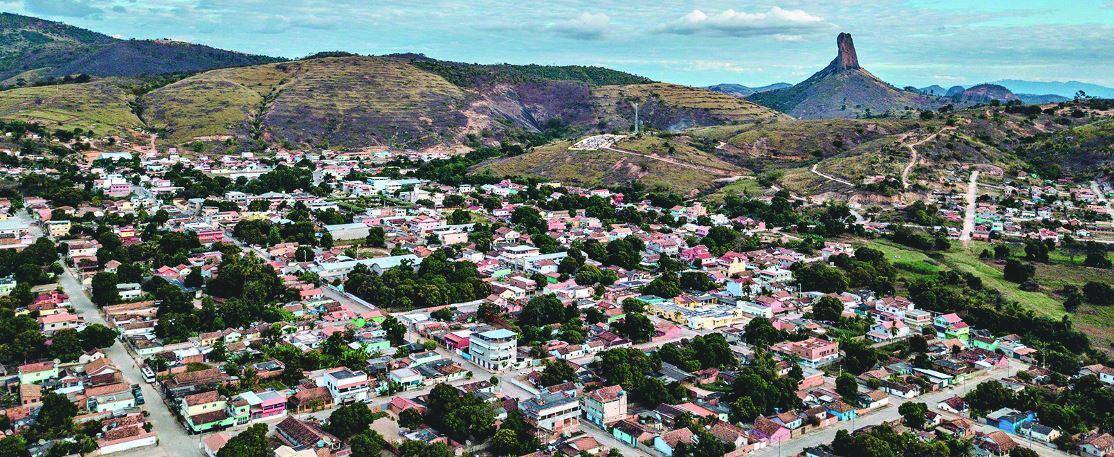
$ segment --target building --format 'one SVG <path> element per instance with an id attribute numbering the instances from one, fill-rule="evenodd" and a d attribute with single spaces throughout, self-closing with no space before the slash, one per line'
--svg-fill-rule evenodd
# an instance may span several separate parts
<path id="1" fill-rule="evenodd" d="M 582 408 L 585 418 L 590 422 L 606 430 L 609 425 L 623 419 L 627 416 L 627 393 L 618 385 L 600 388 L 585 395 L 582 401 Z"/>
<path id="2" fill-rule="evenodd" d="M 21 384 L 39 384 L 47 380 L 58 378 L 59 374 L 59 370 L 55 363 L 51 361 L 21 365 L 18 369 L 18 377 Z"/>
<path id="3" fill-rule="evenodd" d="M 574 392 L 561 391 L 555 392 L 544 391 L 541 395 L 529 400 L 519 403 L 519 408 L 523 413 L 525 420 L 534 430 L 535 434 L 542 443 L 547 443 L 562 435 L 567 435 L 579 430 L 580 404 Z"/>
<path id="4" fill-rule="evenodd" d="M 45 226 L 48 236 L 52 238 L 57 238 L 65 236 L 69 234 L 72 226 L 71 222 L 68 220 L 52 220 L 50 221 L 46 221 Z"/>
<path id="5" fill-rule="evenodd" d="M 322 378 L 323 386 L 328 390 L 332 397 L 335 404 L 349 403 L 356 401 L 366 401 L 369 397 L 369 383 L 367 375 L 361 371 L 356 371 L 343 367 L 327 371 Z"/>
<path id="6" fill-rule="evenodd" d="M 282 417 L 286 415 L 287 397 L 285 393 L 269 390 L 260 392 L 244 392 L 239 394 L 237 398 L 246 402 L 249 408 L 249 420 L 254 421 Z"/>
<path id="7" fill-rule="evenodd" d="M 479 333 L 473 333 L 469 339 L 469 354 L 474 363 L 490 371 L 496 372 L 511 368 L 516 364 L 517 342 L 517 335 L 512 331 L 505 329 L 497 329 Z"/>
<path id="8" fill-rule="evenodd" d="M 1023 425 L 1035 421 L 1035 414 L 1032 412 L 1022 412 L 1008 408 L 1002 408 L 991 413 L 986 416 L 986 423 L 1012 434 L 1018 434 L 1018 428 Z"/>
<path id="9" fill-rule="evenodd" d="M 773 351 L 796 358 L 799 364 L 812 368 L 816 368 L 836 360 L 839 356 L 838 342 L 834 342 L 814 337 L 799 341 L 788 341 L 779 343 L 770 347 Z"/>

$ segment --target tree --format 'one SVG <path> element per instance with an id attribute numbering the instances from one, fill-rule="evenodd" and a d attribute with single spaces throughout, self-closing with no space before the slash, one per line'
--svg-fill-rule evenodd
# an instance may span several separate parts
<path id="1" fill-rule="evenodd" d="M 621 304 L 624 313 L 629 313 L 636 312 L 643 313 L 645 312 L 646 302 L 635 298 L 626 298 Z"/>
<path id="2" fill-rule="evenodd" d="M 814 262 L 805 265 L 799 266 L 794 270 L 794 276 L 803 291 L 817 291 L 827 293 L 837 293 L 845 291 L 849 286 L 849 282 L 846 276 L 840 269 L 831 266 L 823 262 Z"/>
<path id="3" fill-rule="evenodd" d="M 374 413 L 363 403 L 354 403 L 342 406 L 333 412 L 329 417 L 329 422 L 325 428 L 328 432 L 341 439 L 345 440 L 359 433 L 369 429 L 370 425 L 376 418 Z"/>
<path id="4" fill-rule="evenodd" d="M 386 441 L 378 432 L 369 429 L 361 432 L 352 437 L 349 443 L 352 450 L 352 455 L 357 456 L 370 456 L 377 457 L 381 455 Z"/>
<path id="5" fill-rule="evenodd" d="M 203 284 L 203 279 L 200 268 L 195 267 L 190 269 L 190 271 L 185 278 L 183 282 L 183 285 L 188 288 L 200 288 Z"/>
<path id="6" fill-rule="evenodd" d="M 267 440 L 268 428 L 266 424 L 255 424 L 234 436 L 218 451 L 217 457 L 268 457 L 274 455 Z"/>
<path id="7" fill-rule="evenodd" d="M 391 342 L 392 346 L 398 346 L 405 343 L 405 338 L 406 328 L 398 319 L 393 316 L 389 316 L 382 322 L 381 326 L 386 333 L 388 339 Z"/>
<path id="8" fill-rule="evenodd" d="M 369 233 L 365 239 L 365 242 L 368 246 L 373 247 L 382 248 L 386 246 L 386 239 L 385 230 L 379 226 L 376 226 L 369 228 Z"/>
<path id="9" fill-rule="evenodd" d="M 694 444 L 690 444 L 683 442 L 679 442 L 673 453 L 673 457 L 722 457 L 735 449 L 734 444 L 723 442 L 709 432 L 701 428 L 696 429 Z"/>
<path id="10" fill-rule="evenodd" d="M 1031 449 L 1022 447 L 1015 447 L 1009 451 L 1009 457 L 1039 457 L 1039 453 Z"/>
<path id="11" fill-rule="evenodd" d="M 836 377 L 836 390 L 845 402 L 853 405 L 857 404 L 858 388 L 858 383 L 855 377 L 849 373 L 845 372 Z"/>
<path id="12" fill-rule="evenodd" d="M 653 295 L 665 298 L 673 298 L 681 294 L 681 289 L 678 277 L 674 272 L 664 272 L 645 286 L 642 292 L 648 295 Z"/>
<path id="13" fill-rule="evenodd" d="M 754 403 L 750 397 L 742 396 L 731 403 L 730 421 L 740 423 L 751 423 L 762 413 Z"/>
<path id="14" fill-rule="evenodd" d="M 967 394 L 964 399 L 973 411 L 972 417 L 978 414 L 994 411 L 998 409 L 1012 404 L 1014 400 L 1014 393 L 997 381 L 986 381 L 977 385 L 975 389 Z"/>
<path id="15" fill-rule="evenodd" d="M 449 307 L 444 307 L 430 313 L 430 317 L 438 321 L 447 322 L 452 320 L 454 315 L 454 310 Z"/>
<path id="16" fill-rule="evenodd" d="M 1006 261 L 1003 273 L 1005 279 L 1012 282 L 1019 283 L 1023 283 L 1032 279 L 1035 273 L 1035 267 L 1030 264 L 1021 262 L 1014 259 L 1010 259 Z"/>
<path id="17" fill-rule="evenodd" d="M 619 334 L 635 343 L 644 343 L 650 341 L 653 337 L 655 333 L 655 327 L 651 320 L 646 316 L 640 313 L 627 313 L 622 320 L 614 324 Z"/>
<path id="18" fill-rule="evenodd" d="M 551 294 L 546 294 L 533 297 L 524 307 L 519 317 L 519 322 L 524 325 L 541 326 L 562 322 L 566 320 L 567 316 L 567 311 L 565 307 L 555 295 Z"/>
<path id="19" fill-rule="evenodd" d="M 716 286 L 715 282 L 705 273 L 700 271 L 686 271 L 680 275 L 680 286 L 682 289 L 703 292 L 714 289 Z"/>
<path id="20" fill-rule="evenodd" d="M 909 338 L 908 343 L 909 350 L 914 353 L 922 354 L 926 352 L 928 347 L 927 345 L 927 341 L 924 336 L 918 334 L 913 336 Z"/>
<path id="21" fill-rule="evenodd" d="M 96 348 L 106 348 L 114 344 L 117 333 L 115 330 L 109 328 L 102 324 L 96 323 L 88 325 L 78 333 L 79 338 L 81 342 L 81 347 L 86 350 L 90 350 Z"/>
<path id="22" fill-rule="evenodd" d="M 114 304 L 119 303 L 120 299 L 117 287 L 118 281 L 116 274 L 109 272 L 99 272 L 93 278 L 91 282 L 91 297 L 93 302 L 101 307 Z"/>
<path id="23" fill-rule="evenodd" d="M 408 408 L 399 413 L 399 418 L 398 423 L 400 427 L 411 429 L 415 429 L 421 426 L 424 422 L 423 416 L 419 413 L 417 408 Z"/>
<path id="24" fill-rule="evenodd" d="M 847 370 L 855 374 L 860 374 L 874 367 L 880 357 L 877 351 L 863 339 L 848 341 L 841 343 L 840 347 L 845 356 L 840 360 L 840 364 Z"/>
<path id="25" fill-rule="evenodd" d="M 918 430 L 922 429 L 927 420 L 926 415 L 928 411 L 928 408 L 926 404 L 922 402 L 907 402 L 900 405 L 898 411 L 902 416 L 906 425 L 910 427 Z"/>
<path id="26" fill-rule="evenodd" d="M 539 379 L 542 386 L 547 387 L 574 380 L 576 379 L 575 370 L 566 361 L 559 359 L 551 361 L 547 361 Z"/>
<path id="27" fill-rule="evenodd" d="M 1088 302 L 1096 306 L 1108 306 L 1114 303 L 1114 287 L 1110 283 L 1095 281 L 1088 281 L 1082 288 L 1083 294 Z"/>
<path id="28" fill-rule="evenodd" d="M 841 302 L 833 296 L 825 295 L 818 300 L 813 306 L 813 315 L 817 320 L 833 322 L 838 322 L 842 314 L 844 308 Z"/>
<path id="29" fill-rule="evenodd" d="M 756 347 L 767 347 L 785 339 L 784 334 L 773 326 L 770 320 L 763 317 L 756 317 L 746 324 L 743 336 L 744 340 L 749 344 Z"/>
<path id="30" fill-rule="evenodd" d="M 60 436 L 69 434 L 73 426 L 72 422 L 78 411 L 77 407 L 64 395 L 52 392 L 48 392 L 42 398 L 42 406 L 40 410 L 38 420 L 35 425 L 34 429 L 48 436 Z"/>
<path id="31" fill-rule="evenodd" d="M 25 439 L 21 436 L 17 435 L 13 435 L 0 439 L 0 457 L 30 457 L 31 455 L 27 449 L 27 444 Z"/>

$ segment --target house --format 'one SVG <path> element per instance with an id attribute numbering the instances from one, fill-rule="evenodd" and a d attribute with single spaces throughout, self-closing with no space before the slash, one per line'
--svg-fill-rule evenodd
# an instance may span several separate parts
<path id="1" fill-rule="evenodd" d="M 234 422 L 226 410 L 227 402 L 217 391 L 207 391 L 199 393 L 187 395 L 180 400 L 180 415 L 184 419 L 187 430 L 194 434 L 230 425 Z"/>
<path id="2" fill-rule="evenodd" d="M 1114 368 L 1108 367 L 1101 364 L 1094 364 L 1083 367 L 1079 370 L 1078 376 L 1092 375 L 1098 377 L 1101 382 L 1108 385 L 1114 385 Z"/>
<path id="3" fill-rule="evenodd" d="M 1062 435 L 1060 431 L 1052 427 L 1046 426 L 1034 421 L 1025 422 L 1016 427 L 1017 434 L 1030 439 L 1046 443 L 1050 443 Z"/>
<path id="4" fill-rule="evenodd" d="M 570 392 L 562 391 L 553 392 L 546 390 L 534 398 L 519 403 L 519 408 L 522 412 L 526 423 L 532 427 L 536 436 L 544 443 L 548 442 L 563 434 L 571 433 L 579 429 L 580 404 L 574 391 Z"/>
<path id="5" fill-rule="evenodd" d="M 1009 408 L 1002 408 L 991 413 L 986 416 L 986 423 L 1012 434 L 1017 434 L 1017 428 L 1023 424 L 1035 421 L 1035 414 L 1032 412 L 1022 412 Z"/>
<path id="6" fill-rule="evenodd" d="M 18 368 L 18 376 L 20 384 L 39 384 L 47 380 L 59 378 L 59 369 L 53 361 L 30 363 L 22 365 Z"/>
<path id="7" fill-rule="evenodd" d="M 751 436 L 757 441 L 761 441 L 770 445 L 776 445 L 790 438 L 791 434 L 790 429 L 775 421 L 767 418 L 763 416 L 759 416 L 754 423 L 754 427 L 751 431 Z"/>
<path id="8" fill-rule="evenodd" d="M 611 431 L 612 436 L 623 443 L 633 447 L 637 447 L 641 443 L 648 441 L 653 437 L 653 433 L 641 424 L 634 420 L 628 419 L 624 419 L 617 422 L 612 426 Z"/>
<path id="9" fill-rule="evenodd" d="M 963 399 L 962 397 L 955 396 L 937 403 L 937 408 L 941 410 L 957 414 L 965 414 L 968 409 L 967 403 Z"/>
<path id="10" fill-rule="evenodd" d="M 837 359 L 839 355 L 839 349 L 838 342 L 830 341 L 815 337 L 811 337 L 801 341 L 785 341 L 771 346 L 771 350 L 786 355 L 796 358 L 799 364 L 812 368 L 817 368 L 833 361 Z"/>
<path id="11" fill-rule="evenodd" d="M 938 338 L 949 339 L 959 339 L 965 343 L 969 340 L 970 328 L 956 313 L 950 313 L 937 316 L 933 319 L 933 325 L 937 332 Z"/>
<path id="12" fill-rule="evenodd" d="M 1007 434 L 1000 430 L 996 430 L 989 433 L 977 433 L 973 443 L 976 448 L 976 455 L 988 455 L 1001 456 L 1008 455 L 1010 450 L 1019 446 Z"/>
<path id="13" fill-rule="evenodd" d="M 680 443 L 692 444 L 695 436 L 692 431 L 687 428 L 682 428 L 673 430 L 657 436 L 653 439 L 653 448 L 666 457 L 672 457 L 675 450 Z"/>
<path id="14" fill-rule="evenodd" d="M 249 421 L 264 420 L 286 416 L 287 396 L 284 392 L 279 392 L 272 390 L 267 390 L 260 392 L 244 392 L 238 395 L 237 398 L 246 402 L 249 407 Z"/>
<path id="15" fill-rule="evenodd" d="M 315 422 L 300 420 L 292 417 L 288 417 L 275 426 L 275 433 L 281 442 L 296 451 L 309 450 L 315 450 L 317 456 L 333 456 L 350 455 L 350 450 L 341 440 L 327 432 Z"/>
<path id="16" fill-rule="evenodd" d="M 470 336 L 468 350 L 473 362 L 489 371 L 496 372 L 511 368 L 515 365 L 517 356 L 517 335 L 512 331 L 505 329 L 496 329 L 478 333 L 474 333 Z"/>
<path id="17" fill-rule="evenodd" d="M 582 401 L 582 410 L 586 419 L 590 422 L 606 430 L 609 425 L 622 419 L 627 416 L 627 395 L 621 386 L 616 385 L 601 388 L 586 394 Z"/>
<path id="18" fill-rule="evenodd" d="M 368 399 L 369 391 L 369 383 L 367 375 L 364 372 L 356 370 L 351 370 L 345 367 L 341 367 L 327 371 L 321 378 L 322 387 L 326 387 L 336 405 L 358 401 L 364 401 Z"/>
<path id="19" fill-rule="evenodd" d="M 1086 457 L 1104 457 L 1110 455 L 1114 450 L 1114 436 L 1108 433 L 1094 434 L 1084 437 L 1081 441 L 1079 447 L 1080 455 Z"/>
<path id="20" fill-rule="evenodd" d="M 827 406 L 828 412 L 839 421 L 844 421 L 853 419 L 857 417 L 857 410 L 852 406 L 841 400 L 837 400 Z"/>

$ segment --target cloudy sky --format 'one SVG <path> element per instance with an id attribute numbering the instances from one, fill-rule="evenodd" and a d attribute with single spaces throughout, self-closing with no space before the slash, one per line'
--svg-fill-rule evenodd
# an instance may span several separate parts
<path id="1" fill-rule="evenodd" d="M 0 0 L 0 10 L 62 21 L 118 37 L 171 38 L 241 51 L 293 58 L 324 50 L 342 50 L 364 54 L 419 52 L 438 59 L 485 63 L 591 64 L 625 70 L 659 80 L 696 85 L 732 82 L 751 85 L 801 81 L 835 57 L 835 34 L 844 31 L 853 34 L 862 66 L 896 85 L 969 84 L 1007 78 L 1042 80 L 1078 80 L 1114 86 L 1114 0 L 829 0 L 729 1 L 721 0 L 653 1 L 607 0 L 546 0 L 541 2 L 465 0 Z"/>

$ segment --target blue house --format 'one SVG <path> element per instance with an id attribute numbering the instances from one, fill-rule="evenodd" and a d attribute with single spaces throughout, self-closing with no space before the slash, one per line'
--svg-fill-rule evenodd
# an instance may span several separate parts
<path id="1" fill-rule="evenodd" d="M 1002 408 L 987 415 L 986 420 L 987 424 L 995 427 L 1008 433 L 1016 434 L 1020 425 L 1035 421 L 1035 414 L 1032 412 L 1022 412 L 1009 408 Z"/>
<path id="2" fill-rule="evenodd" d="M 852 406 L 846 403 L 841 400 L 837 400 L 827 406 L 827 410 L 832 416 L 836 417 L 838 421 L 843 421 L 850 420 L 857 417 L 857 410 Z"/>

